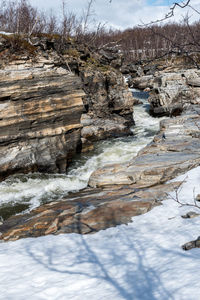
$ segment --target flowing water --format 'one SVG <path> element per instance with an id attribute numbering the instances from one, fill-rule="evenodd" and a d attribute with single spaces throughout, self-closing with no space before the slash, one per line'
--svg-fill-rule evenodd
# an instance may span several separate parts
<path id="1" fill-rule="evenodd" d="M 136 155 L 138 151 L 151 141 L 153 137 L 159 129 L 159 123 L 160 119 L 153 118 L 148 113 L 148 94 L 136 90 L 132 90 L 134 97 L 140 99 L 142 103 L 134 107 L 134 119 L 136 124 L 132 129 L 134 134 L 133 136 L 110 139 L 95 144 L 95 149 L 89 153 L 77 155 L 70 167 L 67 174 L 42 174 L 38 173 L 28 174 L 19 174 L 9 177 L 4 181 L 0 183 L 0 216 L 5 219 L 11 215 L 24 211 L 32 210 L 34 208 L 42 204 L 60 199 L 65 196 L 70 192 L 74 192 L 86 187 L 91 173 L 98 168 L 111 163 L 122 163 L 129 160 Z"/>

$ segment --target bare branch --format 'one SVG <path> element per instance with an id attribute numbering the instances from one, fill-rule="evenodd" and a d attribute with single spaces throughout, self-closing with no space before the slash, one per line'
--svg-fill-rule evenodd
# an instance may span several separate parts
<path id="1" fill-rule="evenodd" d="M 92 10 L 92 6 L 94 2 L 94 0 L 90 0 L 88 3 L 88 4 L 85 14 L 84 12 L 83 21 L 83 34 L 85 34 L 87 29 L 88 29 L 88 25 L 89 19 L 92 15 L 92 11 L 90 10 Z"/>
<path id="2" fill-rule="evenodd" d="M 193 189 L 193 203 L 185 203 L 181 201 L 180 201 L 179 197 L 180 191 L 181 193 L 183 183 L 186 181 L 187 177 L 185 177 L 185 179 L 181 182 L 180 183 L 178 187 L 174 189 L 175 195 L 174 197 L 172 194 L 168 193 L 166 193 L 167 198 L 172 200 L 178 203 L 179 205 L 180 203 L 180 207 L 184 207 L 185 206 L 190 207 L 194 207 L 200 209 L 200 205 L 198 204 L 197 203 L 195 193 L 195 189 Z"/>
<path id="3" fill-rule="evenodd" d="M 141 23 L 143 24 L 138 26 L 147 26 L 162 22 L 173 17 L 175 13 L 176 7 L 178 7 L 184 9 L 185 7 L 189 7 L 190 1 L 192 0 L 187 0 L 185 4 L 184 2 L 186 1 L 182 1 L 182 3 L 175 2 L 169 9 L 169 11 L 163 18 L 155 20 L 156 21 L 152 21 L 148 23 Z"/>
<path id="4" fill-rule="evenodd" d="M 190 5 L 187 6 L 189 7 L 198 14 L 200 14 L 200 11 L 199 11 L 192 6 Z"/>

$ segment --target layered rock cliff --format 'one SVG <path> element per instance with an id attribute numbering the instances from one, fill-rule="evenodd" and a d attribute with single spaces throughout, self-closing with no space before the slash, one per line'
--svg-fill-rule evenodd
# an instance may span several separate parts
<path id="1" fill-rule="evenodd" d="M 0 137 L 0 180 L 11 173 L 36 171 L 45 172 L 65 172 L 69 162 L 74 154 L 78 151 L 90 149 L 93 141 L 113 136 L 131 133 L 130 127 L 133 123 L 132 117 L 133 101 L 121 74 L 106 63 L 106 69 L 100 60 L 100 55 L 93 59 L 92 54 L 85 46 L 72 41 L 60 42 L 57 36 L 50 37 L 44 36 L 31 38 L 31 44 L 20 37 L 0 35 L 0 126 L 1 130 Z"/>
<path id="2" fill-rule="evenodd" d="M 35 62 L 28 59 L 12 61 L 0 70 L 1 75 L 0 86 L 0 126 L 1 130 L 0 137 L 0 168 L 2 177 L 14 172 L 19 171 L 25 172 L 30 171 L 57 172 L 65 172 L 68 162 L 80 143 L 81 126 L 80 121 L 81 115 L 83 111 L 83 103 L 82 99 L 84 95 L 80 78 L 79 78 L 68 71 L 65 66 L 56 66 L 56 60 L 55 56 L 46 58 L 39 56 Z"/>
<path id="3" fill-rule="evenodd" d="M 87 112 L 87 114 L 82 115 L 81 121 L 83 128 L 81 132 L 83 149 L 87 149 L 87 147 L 91 145 L 91 143 L 97 140 L 101 140 L 106 138 L 127 135 L 132 135 L 131 126 L 134 124 L 133 119 L 133 111 L 134 99 L 129 91 L 122 75 L 113 69 L 109 69 L 102 71 L 101 68 L 88 67 L 83 69 L 81 74 L 83 82 L 83 88 L 86 94 L 85 100 L 84 101 Z"/>

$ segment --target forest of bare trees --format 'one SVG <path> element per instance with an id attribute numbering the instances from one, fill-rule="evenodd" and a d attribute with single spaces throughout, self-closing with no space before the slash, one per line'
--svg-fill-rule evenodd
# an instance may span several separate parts
<path id="1" fill-rule="evenodd" d="M 96 24 L 96 29 L 91 30 L 89 24 L 91 15 L 93 0 L 89 1 L 84 13 L 81 17 L 68 12 L 65 1 L 60 2 L 61 17 L 60 19 L 52 12 L 45 14 L 31 5 L 28 0 L 21 0 L 17 1 L 9 0 L 1 0 L 0 5 L 0 30 L 13 33 L 19 35 L 25 35 L 30 39 L 31 35 L 40 33 L 49 34 L 58 34 L 62 39 L 72 37 L 82 42 L 87 42 L 88 46 L 101 48 L 112 43 L 116 43 L 127 61 L 147 60 L 171 54 L 182 54 L 189 57 L 198 68 L 199 61 L 200 43 L 200 21 L 193 23 L 189 22 L 189 16 L 185 16 L 181 23 L 176 23 L 170 22 L 169 14 L 173 14 L 176 7 L 176 2 L 172 7 L 165 19 L 169 18 L 169 22 L 164 24 L 158 20 L 144 26 L 139 26 L 122 30 L 113 30 L 106 27 L 101 24 Z M 190 1 L 188 1 L 182 6 L 190 5 Z"/>

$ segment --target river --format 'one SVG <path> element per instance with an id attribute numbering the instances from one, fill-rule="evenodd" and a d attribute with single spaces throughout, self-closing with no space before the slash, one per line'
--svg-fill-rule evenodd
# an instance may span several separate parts
<path id="1" fill-rule="evenodd" d="M 94 170 L 108 164 L 125 162 L 137 155 L 138 151 L 151 141 L 153 137 L 159 129 L 159 125 L 160 119 L 151 117 L 148 112 L 149 106 L 147 99 L 149 94 L 132 89 L 134 97 L 141 100 L 141 104 L 134 107 L 134 115 L 135 125 L 132 129 L 134 134 L 133 136 L 116 138 L 110 139 L 96 143 L 94 150 L 86 154 L 81 154 L 77 155 L 68 170 L 67 174 L 44 174 L 38 173 L 26 174 L 19 174 L 9 177 L 4 181 L 0 183 L 0 215 L 4 219 L 8 218 L 9 216 L 17 213 L 30 211 L 42 204 L 52 201 L 59 200 L 65 196 L 70 192 L 74 192 L 86 187 L 90 176 Z"/>

